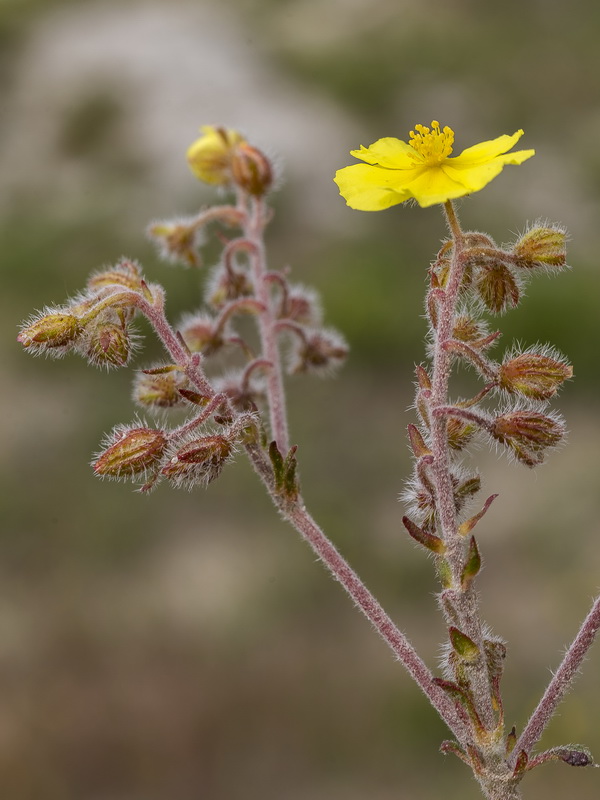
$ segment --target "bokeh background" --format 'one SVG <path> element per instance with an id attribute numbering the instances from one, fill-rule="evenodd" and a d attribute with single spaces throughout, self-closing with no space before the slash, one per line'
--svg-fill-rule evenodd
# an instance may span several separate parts
<path id="1" fill-rule="evenodd" d="M 292 266 L 295 279 L 320 288 L 329 323 L 346 333 L 352 357 L 335 381 L 295 378 L 288 383 L 293 440 L 298 443 L 303 487 L 311 509 L 433 667 L 444 634 L 436 609 L 431 565 L 403 534 L 397 497 L 409 468 L 404 429 L 411 419 L 412 366 L 422 358 L 424 274 L 444 230 L 439 209 L 397 208 L 374 215 L 347 210 L 331 180 L 334 170 L 350 162 L 349 149 L 436 119 L 457 129 L 457 148 L 524 127 L 523 147 L 536 147 L 537 157 L 460 204 L 464 224 L 505 241 L 536 218 L 562 222 L 571 231 L 570 272 L 534 280 L 521 307 L 502 319 L 503 344 L 549 340 L 572 357 L 576 378 L 558 400 L 571 428 L 569 445 L 535 473 L 482 450 L 476 455 L 489 492 L 501 492 L 479 535 L 486 566 L 480 581 L 485 618 L 510 645 L 504 681 L 507 719 L 521 728 L 600 584 L 598 370 L 600 210 L 600 6 L 591 0 L 506 0 L 502 4 L 462 0 L 1 0 L 0 5 L 0 235 L 2 244 L 0 437 L 0 797 L 11 800 L 413 800 L 477 798 L 478 788 L 459 761 L 436 752 L 445 729 L 401 668 L 296 536 L 273 512 L 253 474 L 241 459 L 206 491 L 174 493 L 166 486 L 143 498 L 128 485 L 97 482 L 87 464 L 105 430 L 133 418 L 128 370 L 106 376 L 74 357 L 58 362 L 30 359 L 15 342 L 16 325 L 33 310 L 77 292 L 89 272 L 126 254 L 141 259 L 150 278 L 166 284 L 172 317 L 199 304 L 201 275 L 161 265 L 143 233 L 149 219 L 189 214 L 215 198 L 189 175 L 183 153 L 202 123 L 237 126 L 274 157 L 285 180 L 273 200 L 277 213 L 270 232 L 270 264 Z M 598 648 L 542 743 L 585 742 L 600 756 Z M 552 763 L 529 776 L 523 787 L 529 800 L 575 795 L 581 800 L 599 797 L 600 773 Z M 160 352 L 149 336 L 138 366 L 154 360 Z"/>

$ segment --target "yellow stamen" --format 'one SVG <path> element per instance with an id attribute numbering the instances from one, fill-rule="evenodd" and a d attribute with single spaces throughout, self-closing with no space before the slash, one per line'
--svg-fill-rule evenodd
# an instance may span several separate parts
<path id="1" fill-rule="evenodd" d="M 423 162 L 428 165 L 436 165 L 440 163 L 452 153 L 454 138 L 454 131 L 446 125 L 441 131 L 439 122 L 433 120 L 430 128 L 419 124 L 415 126 L 415 131 L 410 131 L 410 144 L 415 151 L 419 154 L 420 158 L 414 160 Z"/>

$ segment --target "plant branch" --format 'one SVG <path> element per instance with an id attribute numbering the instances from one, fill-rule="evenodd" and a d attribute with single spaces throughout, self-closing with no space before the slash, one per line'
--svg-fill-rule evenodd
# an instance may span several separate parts
<path id="1" fill-rule="evenodd" d="M 528 755 L 541 737 L 543 732 L 566 693 L 570 689 L 578 671 L 600 628 L 600 595 L 594 602 L 578 633 L 564 656 L 563 660 L 517 742 L 513 751 L 512 761 L 514 762 L 518 754 L 524 750 Z"/>

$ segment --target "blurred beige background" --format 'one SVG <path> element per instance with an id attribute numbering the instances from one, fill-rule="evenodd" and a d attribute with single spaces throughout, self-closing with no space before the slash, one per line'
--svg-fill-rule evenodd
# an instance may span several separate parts
<path id="1" fill-rule="evenodd" d="M 533 474 L 481 449 L 477 456 L 488 492 L 501 492 L 478 538 L 487 564 L 479 583 L 487 621 L 510 645 L 504 684 L 507 720 L 521 728 L 600 585 L 598 368 L 600 209 L 600 8 L 593 1 L 507 0 L 501 5 L 470 0 L 253 0 L 210 1 L 0 0 L 0 232 L 2 244 L 0 446 L 0 797 L 11 800 L 413 800 L 477 798 L 479 790 L 461 763 L 436 751 L 446 731 L 399 665 L 262 495 L 258 481 L 241 460 L 206 491 L 178 494 L 164 487 L 143 498 L 128 485 L 98 482 L 87 465 L 105 430 L 133 418 L 128 371 L 105 375 L 74 357 L 58 362 L 30 359 L 15 342 L 16 325 L 32 311 L 78 291 L 89 272 L 126 254 L 140 259 L 151 279 L 165 282 L 173 317 L 199 302 L 198 273 L 162 266 L 143 234 L 149 219 L 191 213 L 214 196 L 190 176 L 183 153 L 203 123 L 237 126 L 274 157 L 286 180 L 273 200 L 277 214 L 270 233 L 271 266 L 292 265 L 294 279 L 320 288 L 329 323 L 343 330 L 353 349 L 349 363 L 334 381 L 294 378 L 288 384 L 293 441 L 298 443 L 304 493 L 315 515 L 434 667 L 444 632 L 436 611 L 431 565 L 403 534 L 397 497 L 409 468 L 404 429 L 411 420 L 412 367 L 422 359 L 422 297 L 426 267 L 445 231 L 438 209 L 396 208 L 377 215 L 347 210 L 331 179 L 336 168 L 351 163 L 350 149 L 437 119 L 457 130 L 457 149 L 524 127 L 523 147 L 536 147 L 537 157 L 461 204 L 462 223 L 505 241 L 536 218 L 560 221 L 571 231 L 570 272 L 533 281 L 520 308 L 502 319 L 503 343 L 550 341 L 572 357 L 577 377 L 558 400 L 571 429 L 569 445 Z M 600 757 L 598 648 L 542 744 L 585 743 Z M 550 763 L 523 783 L 527 800 L 599 797 L 600 772 Z M 156 359 L 159 350 L 149 336 L 138 366 Z"/>

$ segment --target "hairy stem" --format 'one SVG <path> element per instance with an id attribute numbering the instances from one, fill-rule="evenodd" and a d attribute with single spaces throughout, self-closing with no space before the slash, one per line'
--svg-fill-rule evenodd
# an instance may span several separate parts
<path id="1" fill-rule="evenodd" d="M 486 729 L 491 730 L 497 725 L 493 706 L 491 688 L 484 655 L 483 634 L 478 609 L 477 597 L 471 583 L 466 590 L 462 589 L 461 578 L 465 562 L 465 539 L 458 534 L 453 485 L 450 464 L 446 417 L 435 412 L 439 408 L 445 407 L 449 404 L 448 393 L 452 356 L 448 344 L 452 339 L 458 299 L 464 272 L 464 237 L 451 201 L 445 203 L 446 218 L 453 238 L 453 256 L 443 293 L 437 292 L 437 325 L 433 331 L 434 343 L 431 393 L 428 401 L 431 423 L 431 443 L 433 458 L 431 470 L 440 529 L 447 548 L 446 558 L 451 571 L 451 586 L 444 594 L 453 607 L 460 622 L 461 629 L 478 647 L 480 656 L 469 668 L 471 689 L 476 709 Z"/>
<path id="2" fill-rule="evenodd" d="M 595 601 L 576 636 L 566 653 L 563 660 L 517 742 L 513 751 L 513 762 L 522 750 L 529 754 L 541 737 L 543 732 L 566 693 L 570 689 L 578 671 L 600 628 L 600 595 Z"/>
<path id="3" fill-rule="evenodd" d="M 299 532 L 333 576 L 343 587 L 417 683 L 444 721 L 460 742 L 466 742 L 466 730 L 453 704 L 442 689 L 434 681 L 432 674 L 405 636 L 397 627 L 358 576 L 341 555 L 309 514 L 301 501 L 281 510 L 283 515 Z"/>
<path id="4" fill-rule="evenodd" d="M 260 337 L 263 357 L 272 364 L 266 376 L 271 429 L 271 434 L 277 445 L 280 452 L 284 454 L 289 451 L 289 440 L 284 388 L 280 357 L 277 339 L 276 325 L 277 317 L 269 286 L 270 281 L 263 238 L 263 232 L 268 220 L 267 209 L 261 197 L 253 200 L 252 212 L 244 226 L 244 234 L 252 245 L 252 259 L 255 295 L 258 302 L 262 304 L 264 310 L 258 314 Z"/>

